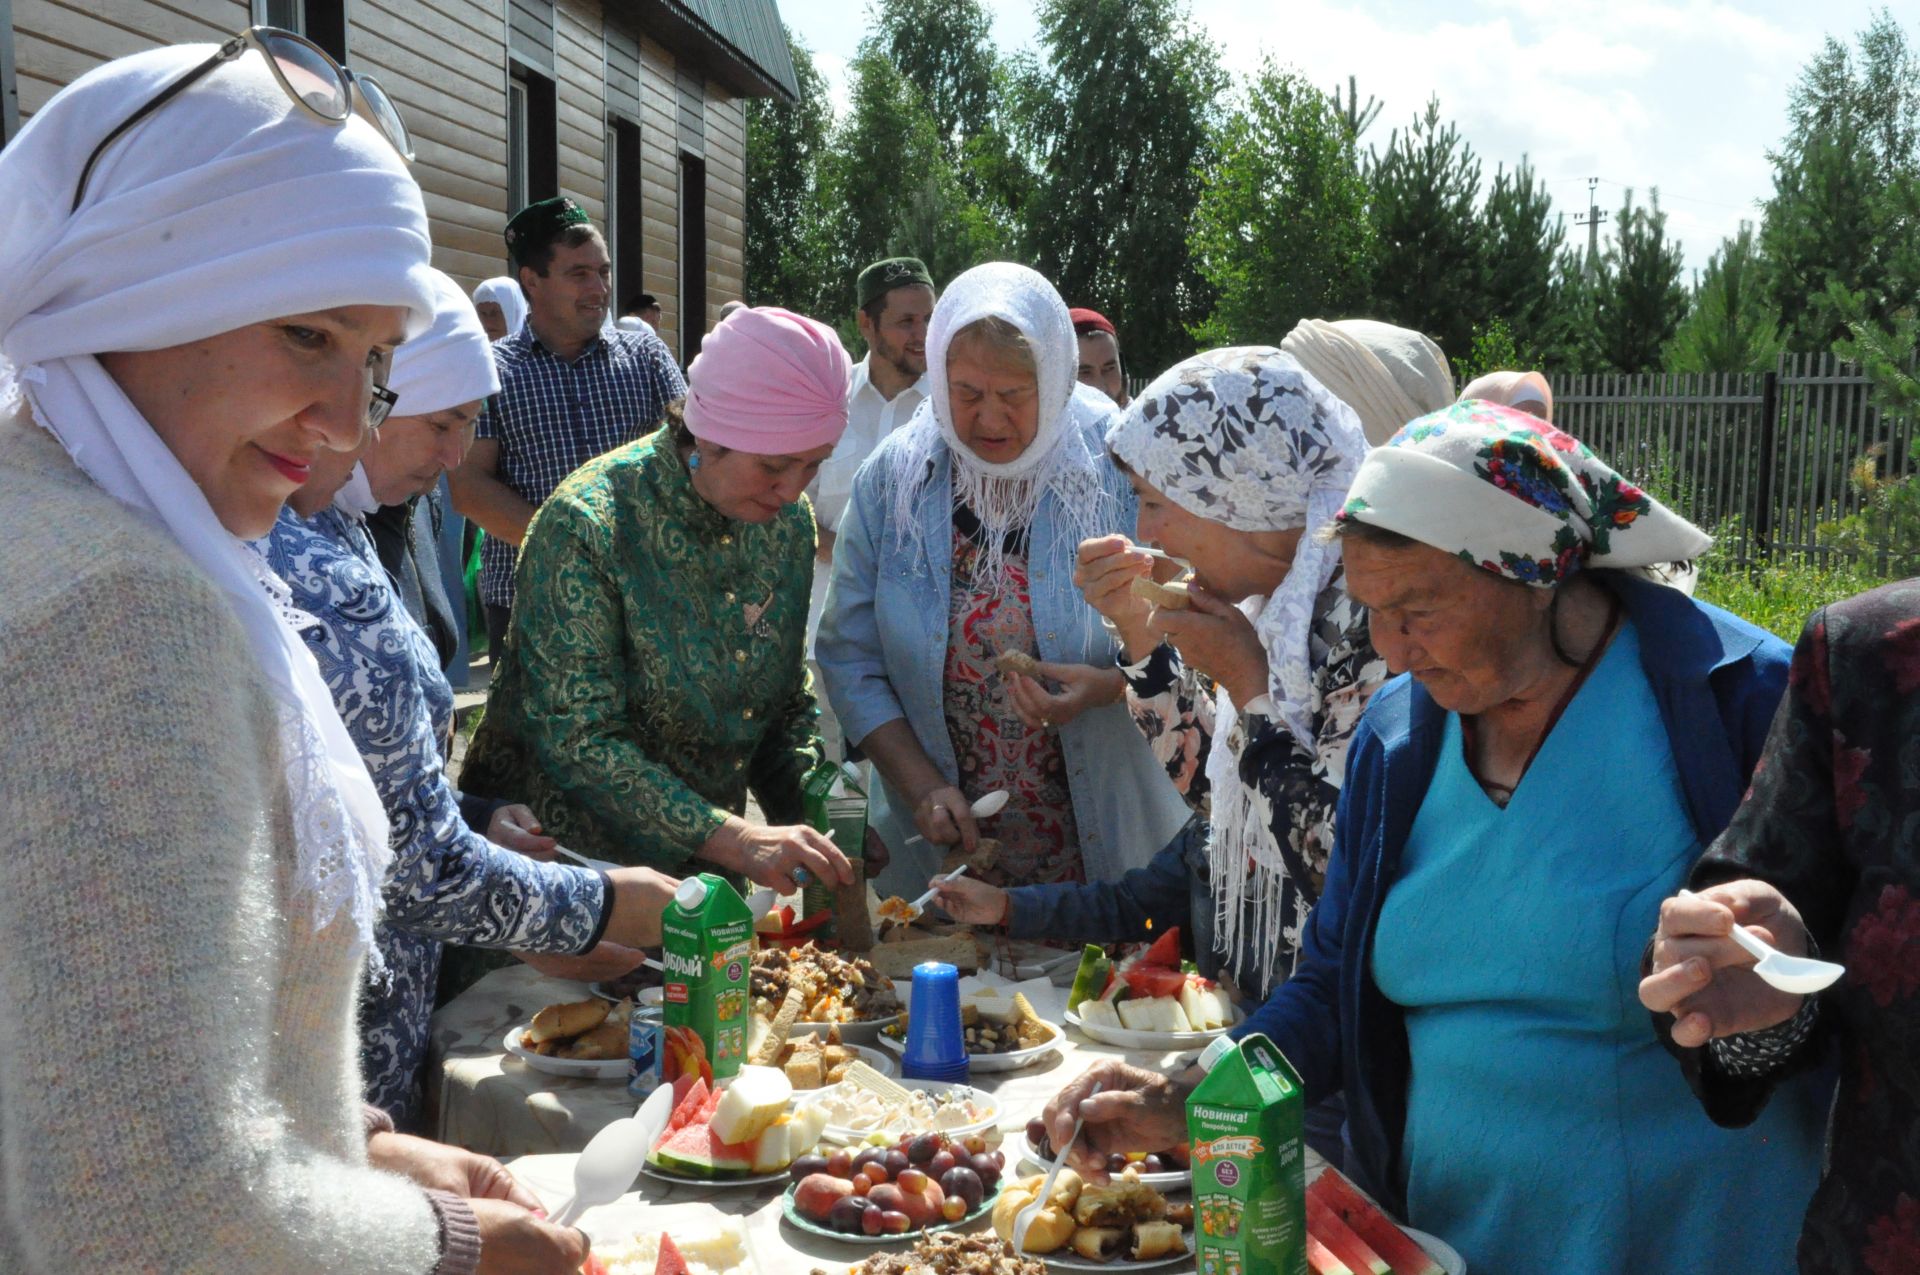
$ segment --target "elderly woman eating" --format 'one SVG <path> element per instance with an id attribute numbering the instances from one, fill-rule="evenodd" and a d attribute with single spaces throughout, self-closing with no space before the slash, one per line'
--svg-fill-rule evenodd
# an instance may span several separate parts
<path id="1" fill-rule="evenodd" d="M 428 636 L 401 605 L 367 535 L 364 520 L 374 502 L 421 481 L 395 462 L 423 449 L 443 449 L 456 464 L 482 397 L 498 388 L 491 355 L 471 304 L 453 281 L 435 270 L 435 324 L 397 350 L 388 389 L 395 394 L 394 410 L 362 462 L 356 450 L 322 455 L 265 542 L 269 564 L 292 590 L 292 600 L 311 620 L 301 630 L 388 811 L 394 859 L 383 886 L 385 912 L 377 932 L 383 970 L 369 981 L 360 1005 L 365 1097 L 405 1128 L 418 1123 L 419 1089 L 443 941 L 531 953 L 579 954 L 595 946 L 603 935 L 630 949 L 658 943 L 660 915 L 677 881 L 645 867 L 602 873 L 566 864 L 542 863 L 507 848 L 551 853 L 552 840 L 531 835 L 532 815 L 525 807 L 462 797 L 445 778 L 443 748 L 452 727 L 453 697 Z"/>
<path id="2" fill-rule="evenodd" d="M 803 823 L 802 780 L 823 754 L 803 650 L 815 536 L 804 489 L 844 429 L 849 358 L 831 328 L 782 309 L 739 309 L 709 334 L 690 371 L 689 395 L 665 428 L 580 467 L 541 506 L 522 549 L 511 628 L 483 722 L 475 737 L 462 779 L 473 790 L 524 796 L 553 837 L 616 862 L 643 862 L 679 873 L 711 865 L 783 891 L 796 889 L 796 873 L 827 883 L 851 884 L 852 866 L 830 840 Z M 742 817 L 750 789 L 771 824 L 754 824 Z"/>
<path id="3" fill-rule="evenodd" d="M 1077 544 L 1133 526 L 1133 499 L 1101 442 L 1114 406 L 1102 394 L 1075 384 L 1077 345 L 1066 305 L 1042 276 L 1022 266 L 996 262 L 967 271 L 951 284 L 934 309 L 927 342 L 931 396 L 858 472 L 836 548 L 831 590 L 815 647 L 832 705 L 849 738 L 872 760 L 881 779 L 874 818 L 893 857 L 883 882 L 897 893 L 918 894 L 947 846 L 974 857 L 979 836 L 969 805 L 991 791 L 1010 794 L 990 829 L 999 846 L 991 860 L 976 858 L 973 874 L 993 884 L 1111 879 L 1145 862 L 1176 833 L 1186 815 L 1179 796 L 1126 716 L 1114 644 L 1072 584 Z M 1104 667 L 1104 679 L 1044 706 L 1039 683 L 1007 668 L 1003 655 L 1046 677 L 1086 664 Z"/>
<path id="4" fill-rule="evenodd" d="M 563 1275 L 586 1256 L 585 1236 L 535 1217 L 535 1199 L 489 1158 L 395 1134 L 362 1106 L 352 1014 L 391 856 L 388 817 L 299 631 L 304 620 L 253 548 L 323 452 L 359 447 L 387 354 L 434 316 L 425 207 L 402 158 L 406 134 L 391 118 L 385 135 L 354 112 L 362 91 L 321 49 L 285 32 L 256 27 L 222 44 L 153 49 L 92 69 L 42 107 L 0 154 L 0 681 L 0 815 L 10 842 L 0 872 L 0 1162 L 0 1270 L 27 1275 L 75 1270 L 352 1271 L 372 1275 L 468 1275 L 483 1268 Z"/>
<path id="5" fill-rule="evenodd" d="M 1785 681 L 1785 647 L 1775 639 L 1644 574 L 1705 550 L 1707 537 L 1631 485 L 1574 439 L 1517 410 L 1470 401 L 1413 422 L 1362 464 L 1339 522 L 1349 594 L 1369 609 L 1374 646 L 1401 676 L 1375 695 L 1353 740 L 1327 885 L 1308 924 L 1300 967 L 1238 1031 L 1266 1033 L 1300 1070 L 1309 1099 L 1345 1088 L 1352 1174 L 1393 1211 L 1458 1247 L 1472 1269 L 1515 1275 L 1672 1269 L 1676 1252 L 1699 1269 L 1792 1272 L 1795 1232 L 1818 1170 L 1824 1097 L 1812 1083 L 1793 1085 L 1747 1130 L 1717 1129 L 1678 1083 L 1635 998 L 1643 946 L 1658 908 L 1736 809 Z M 1053 1100 L 1046 1117 L 1062 1138 L 1076 1111 L 1087 1118 L 1092 1149 L 1111 1149 L 1142 1125 L 1175 1124 L 1191 1080 L 1104 1063 Z"/>
<path id="6" fill-rule="evenodd" d="M 1276 348 L 1248 347 L 1213 351 L 1183 362 L 1157 379 L 1112 426 L 1106 442 L 1139 498 L 1138 537 L 1192 566 L 1192 578 L 1158 608 L 1135 592 L 1158 563 L 1120 535 L 1083 543 L 1076 576 L 1086 597 L 1119 633 L 1129 712 L 1199 820 L 1148 864 L 1117 881 L 1075 886 L 1020 885 L 1006 891 L 964 878 L 941 886 L 941 903 L 958 921 L 1006 925 L 1013 936 L 1108 942 L 1144 940 L 1179 924 L 1193 937 L 1202 974 L 1226 973 L 1242 995 L 1258 1003 L 1293 967 L 1302 926 L 1324 878 L 1348 744 L 1369 696 L 1387 677 L 1368 639 L 1366 614 L 1346 596 L 1338 546 L 1317 538 L 1336 516 L 1367 448 L 1356 416 Z M 1098 675 L 1088 669 L 1059 675 L 1064 682 Z"/>

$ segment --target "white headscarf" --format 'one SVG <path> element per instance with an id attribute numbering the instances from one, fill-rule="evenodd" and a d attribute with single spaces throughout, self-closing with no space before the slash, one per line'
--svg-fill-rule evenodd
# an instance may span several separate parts
<path id="1" fill-rule="evenodd" d="M 891 523 L 902 537 L 916 538 L 929 461 L 943 443 L 951 455 L 953 495 L 979 518 L 983 530 L 978 570 L 984 582 L 1001 576 L 1006 536 L 1029 527 L 1045 494 L 1057 495 L 1074 543 L 1111 528 L 1114 512 L 1099 480 L 1100 467 L 1107 463 L 1100 441 L 1105 422 L 1116 409 L 1109 398 L 1076 382 L 1078 347 L 1068 309 L 1054 287 L 1039 273 L 1011 262 L 979 265 L 956 278 L 942 294 L 931 318 L 927 340 L 929 395 L 916 410 L 893 457 Z M 954 428 L 947 381 L 947 355 L 955 335 L 974 322 L 989 317 L 1007 321 L 1025 336 L 1036 361 L 1038 429 L 1031 443 L 1017 458 L 1001 464 L 983 461 L 960 440 Z"/>
<path id="2" fill-rule="evenodd" d="M 1309 374 L 1359 415 L 1368 443 L 1378 447 L 1409 421 L 1453 402 L 1453 382 L 1446 356 L 1434 342 L 1417 331 L 1371 320 L 1352 319 L 1335 321 L 1304 319 L 1281 342 L 1281 349 L 1296 358 Z"/>
<path id="3" fill-rule="evenodd" d="M 160 48 L 110 62 L 75 81 L 40 111 L 0 157 L 0 396 L 25 392 L 34 413 L 93 481 L 169 535 L 224 592 L 275 700 L 296 845 L 295 887 L 310 900 L 316 926 L 345 915 L 368 952 L 390 853 L 383 805 L 297 627 L 307 620 L 259 555 L 223 528 L 206 496 L 95 358 L 97 352 L 166 349 L 286 315 L 352 305 L 397 305 L 410 310 L 409 333 L 423 329 L 432 313 L 427 222 L 419 190 L 391 146 L 363 120 L 324 124 L 293 104 L 254 51 L 218 67 L 114 142 L 96 167 L 80 209 L 67 213 L 81 168 L 107 131 L 215 50 L 210 44 Z"/>
<path id="4" fill-rule="evenodd" d="M 485 302 L 493 302 L 501 307 L 507 330 L 507 337 L 518 333 L 526 321 L 528 310 L 527 302 L 516 280 L 507 276 L 497 276 L 484 281 L 475 288 L 472 298 L 475 305 Z"/>
<path id="5" fill-rule="evenodd" d="M 1286 577 L 1270 596 L 1241 603 L 1267 651 L 1268 691 L 1280 720 L 1310 756 L 1320 748 L 1312 715 L 1312 638 L 1317 602 L 1341 564 L 1338 543 L 1323 543 L 1317 533 L 1336 518 L 1368 447 L 1357 413 L 1304 371 L 1294 357 L 1270 347 L 1238 347 L 1205 352 L 1166 371 L 1137 397 L 1108 433 L 1108 448 L 1143 480 L 1192 515 L 1246 532 L 1304 530 Z M 1212 803 L 1208 861 L 1215 883 L 1219 945 L 1230 954 L 1239 952 L 1248 897 L 1258 901 L 1251 921 L 1267 980 L 1284 931 L 1299 925 L 1308 904 L 1294 883 L 1272 828 L 1272 812 L 1258 790 L 1241 782 L 1239 765 L 1246 740 L 1237 728 L 1240 711 L 1223 685 L 1216 687 L 1216 727 L 1206 767 Z"/>

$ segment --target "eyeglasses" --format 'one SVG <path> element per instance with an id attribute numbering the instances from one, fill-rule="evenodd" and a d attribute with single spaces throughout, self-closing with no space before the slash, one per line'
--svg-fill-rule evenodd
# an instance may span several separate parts
<path id="1" fill-rule="evenodd" d="M 388 417 L 399 399 L 396 393 L 384 385 L 375 383 L 372 387 L 370 404 L 367 413 L 367 430 L 376 432 Z"/>
<path id="2" fill-rule="evenodd" d="M 260 51 L 281 86 L 293 101 L 324 122 L 343 124 L 353 113 L 356 90 L 364 109 L 362 113 L 410 163 L 415 157 L 409 133 L 396 106 L 375 78 L 345 69 L 326 51 L 300 35 L 275 27 L 253 26 L 230 39 L 204 61 L 175 80 L 110 131 L 89 156 L 77 183 L 69 213 L 77 211 L 94 167 L 109 146 L 136 125 L 221 64 L 238 58 L 251 48 Z"/>

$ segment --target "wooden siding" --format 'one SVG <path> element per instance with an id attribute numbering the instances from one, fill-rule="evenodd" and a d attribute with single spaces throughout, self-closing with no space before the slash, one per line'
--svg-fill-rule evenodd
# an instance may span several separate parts
<path id="1" fill-rule="evenodd" d="M 555 75 L 555 16 L 553 0 L 507 0 L 507 41 L 509 53 L 531 69 L 551 77 Z"/>
<path id="2" fill-rule="evenodd" d="M 554 7 L 552 47 L 558 96 L 556 125 L 561 187 L 603 225 L 607 206 L 607 118 L 613 110 L 640 128 L 642 259 L 637 270 L 629 262 L 623 287 L 655 293 L 663 305 L 662 337 L 677 351 L 683 330 L 708 328 L 721 304 L 742 294 L 744 268 L 744 102 L 709 77 L 683 66 L 665 46 L 606 14 L 602 0 L 558 0 Z M 508 5 L 518 0 L 347 0 L 353 64 L 379 77 L 404 113 L 415 139 L 417 176 L 432 224 L 436 264 L 469 287 L 507 270 L 501 234 L 505 220 Z M 104 61 L 165 42 L 212 41 L 226 37 L 251 20 L 247 0 L 11 0 L 20 114 L 23 123 L 65 84 Z M 707 312 L 686 316 L 679 301 L 680 152 L 690 148 L 706 162 Z"/>

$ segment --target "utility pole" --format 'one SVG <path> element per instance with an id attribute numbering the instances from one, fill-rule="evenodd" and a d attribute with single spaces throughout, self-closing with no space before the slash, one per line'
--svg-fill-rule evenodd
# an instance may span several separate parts
<path id="1" fill-rule="evenodd" d="M 1597 247 L 1599 226 L 1608 219 L 1608 214 L 1600 210 L 1597 205 L 1597 193 L 1598 178 L 1589 178 L 1589 211 L 1584 215 L 1576 215 L 1576 225 L 1585 224 L 1589 231 L 1589 251 L 1586 264 L 1587 272 L 1591 274 L 1597 271 L 1598 257 Z"/>

